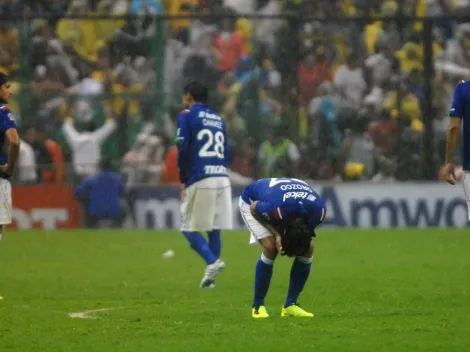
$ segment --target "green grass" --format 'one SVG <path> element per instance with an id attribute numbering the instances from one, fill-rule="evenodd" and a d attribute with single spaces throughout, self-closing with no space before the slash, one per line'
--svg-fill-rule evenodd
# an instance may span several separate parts
<path id="1" fill-rule="evenodd" d="M 182 236 L 176 232 L 90 232 L 82 231 L 42 232 L 9 232 L 0 244 L 0 293 L 5 299 L 0 304 L 0 351 L 36 352 L 45 351 L 89 352 L 150 351 L 166 352 L 203 351 L 438 351 L 468 351 L 470 347 L 470 255 L 470 233 L 466 230 L 324 230 L 318 231 L 316 254 L 311 276 L 300 301 L 303 307 L 316 313 L 314 319 L 280 319 L 279 313 L 286 294 L 291 260 L 282 257 L 277 261 L 267 303 L 271 318 L 261 321 L 253 321 L 250 316 L 254 267 L 259 254 L 258 246 L 249 246 L 247 232 L 228 232 L 224 234 L 223 257 L 227 264 L 227 270 L 219 276 L 215 290 L 200 290 L 198 286 L 204 267 L 203 262 L 192 252 Z M 123 308 L 96 313 L 98 319 L 71 319 L 67 313 L 110 307 Z M 173 259 L 162 259 L 162 253 L 168 249 L 176 250 Z"/>

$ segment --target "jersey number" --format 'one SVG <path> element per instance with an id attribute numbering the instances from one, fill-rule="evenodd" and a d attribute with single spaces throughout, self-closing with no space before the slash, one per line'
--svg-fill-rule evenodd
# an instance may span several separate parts
<path id="1" fill-rule="evenodd" d="M 309 185 L 305 182 L 301 180 L 292 178 L 293 179 L 285 179 L 271 178 L 270 180 L 269 187 L 273 187 L 277 185 L 277 184 L 284 183 L 290 183 L 292 180 L 295 181 L 299 182 L 308 186 Z"/>
<path id="2" fill-rule="evenodd" d="M 207 140 L 199 152 L 199 157 L 203 158 L 212 157 L 217 157 L 224 160 L 224 147 L 225 137 L 222 131 L 218 131 L 214 134 L 211 130 L 207 129 L 203 129 L 197 134 L 197 138 L 199 141 L 204 139 L 207 135 Z"/>

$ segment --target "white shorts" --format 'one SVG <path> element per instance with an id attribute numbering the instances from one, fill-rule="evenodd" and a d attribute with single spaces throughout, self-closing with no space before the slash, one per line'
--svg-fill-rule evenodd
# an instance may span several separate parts
<path id="1" fill-rule="evenodd" d="M 199 181 L 193 184 L 186 189 L 185 196 L 181 206 L 181 231 L 204 231 L 232 229 L 233 214 L 232 213 L 232 192 L 229 177 L 211 177 Z"/>
<path id="2" fill-rule="evenodd" d="M 12 223 L 12 190 L 11 185 L 9 181 L 5 179 L 0 179 L 0 225 L 4 225 Z"/>
<path id="3" fill-rule="evenodd" d="M 467 202 L 468 219 L 470 222 L 470 172 L 468 172 L 464 171 L 463 176 L 463 186 Z"/>
<path id="4" fill-rule="evenodd" d="M 259 244 L 259 240 L 269 237 L 274 235 L 270 231 L 255 219 L 251 213 L 250 209 L 250 205 L 248 204 L 240 197 L 239 202 L 239 207 L 241 215 L 247 227 L 251 232 L 249 244 Z"/>

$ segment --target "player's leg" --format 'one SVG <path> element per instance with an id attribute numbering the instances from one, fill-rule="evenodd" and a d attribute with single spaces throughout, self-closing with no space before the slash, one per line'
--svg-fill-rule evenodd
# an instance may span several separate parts
<path id="1" fill-rule="evenodd" d="M 265 307 L 265 298 L 268 292 L 273 272 L 273 265 L 277 255 L 277 250 L 274 237 L 272 235 L 269 230 L 259 223 L 252 215 L 250 211 L 250 206 L 240 199 L 239 207 L 240 213 L 247 227 L 251 233 L 250 244 L 254 244 L 258 243 L 262 245 L 263 249 L 262 253 L 257 262 L 255 272 L 254 295 L 252 310 L 252 318 L 265 318 L 269 317 Z"/>
<path id="2" fill-rule="evenodd" d="M 463 186 L 467 202 L 468 219 L 470 222 L 470 172 L 464 172 L 463 177 Z"/>
<path id="3" fill-rule="evenodd" d="M 298 299 L 300 294 L 303 290 L 309 276 L 313 259 L 314 248 L 313 239 L 310 244 L 310 249 L 303 257 L 296 257 L 292 265 L 290 276 L 290 281 L 287 298 L 281 312 L 281 316 L 285 317 L 289 316 L 298 317 L 313 317 L 313 314 L 305 311 L 298 306 Z"/>
<path id="4" fill-rule="evenodd" d="M 12 198 L 11 185 L 9 181 L 4 179 L 0 179 L 0 241 L 3 235 L 4 225 L 10 224 L 12 221 Z"/>
<path id="5" fill-rule="evenodd" d="M 209 204 L 202 205 L 204 198 L 202 195 L 206 190 L 202 189 L 198 189 L 198 183 L 195 183 L 186 189 L 185 197 L 181 206 L 181 214 L 182 220 L 181 229 L 184 235 L 190 244 L 191 248 L 198 253 L 201 258 L 205 261 L 207 265 L 211 265 L 217 261 L 217 257 L 212 252 L 206 239 L 199 231 L 208 225 L 204 223 L 205 216 L 204 211 L 206 209 L 210 212 L 211 208 L 210 199 L 209 200 Z"/>
<path id="6" fill-rule="evenodd" d="M 221 231 L 219 230 L 212 230 L 212 231 L 207 232 L 208 236 L 209 247 L 214 255 L 218 258 L 220 258 L 221 250 Z"/>
<path id="7" fill-rule="evenodd" d="M 217 178 L 219 185 L 217 192 L 214 223 L 214 229 L 208 232 L 209 245 L 213 253 L 219 258 L 221 251 L 221 230 L 233 229 L 232 192 L 230 182 L 228 178 L 224 177 L 225 178 Z"/>

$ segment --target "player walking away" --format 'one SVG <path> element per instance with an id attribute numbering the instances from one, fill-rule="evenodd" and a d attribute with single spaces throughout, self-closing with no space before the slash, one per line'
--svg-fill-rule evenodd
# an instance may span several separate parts
<path id="1" fill-rule="evenodd" d="M 178 146 L 178 163 L 180 178 L 182 185 L 181 197 L 182 201 L 181 209 L 182 219 L 181 229 L 192 247 L 205 261 L 207 265 L 204 275 L 200 284 L 202 288 L 215 288 L 215 279 L 217 274 L 225 268 L 225 263 L 220 259 L 221 245 L 220 229 L 232 229 L 232 202 L 231 187 L 227 171 L 229 150 L 227 141 L 225 121 L 213 110 L 206 103 L 208 99 L 208 89 L 196 81 L 187 85 L 184 90 L 183 104 L 187 109 L 182 111 L 178 118 L 177 140 Z M 208 232 L 208 242 L 204 236 L 200 232 Z"/>
<path id="2" fill-rule="evenodd" d="M 273 264 L 278 254 L 296 257 L 293 263 L 290 275 L 290 282 L 286 300 L 281 310 L 281 317 L 313 317 L 312 313 L 307 312 L 298 306 L 298 298 L 304 287 L 309 275 L 313 258 L 314 246 L 312 238 L 316 236 L 314 229 L 323 222 L 326 215 L 326 207 L 321 199 L 310 186 L 303 181 L 291 178 L 267 178 L 256 181 L 245 188 L 240 198 L 239 205 L 241 215 L 251 234 L 250 244 L 260 243 L 263 248 L 261 256 L 256 265 L 254 297 L 252 312 L 252 318 L 269 318 L 265 305 L 265 298 L 267 294 L 273 272 Z"/>
<path id="3" fill-rule="evenodd" d="M 452 185 L 456 183 L 455 166 L 453 163 L 454 153 L 461 130 L 461 125 L 463 122 L 463 172 L 464 170 L 463 179 L 464 191 L 467 199 L 468 217 L 470 222 L 470 119 L 470 81 L 465 81 L 461 80 L 455 88 L 452 105 L 449 112 L 450 120 L 447 132 L 446 153 L 445 165 L 443 169 L 443 178 Z"/>
<path id="4" fill-rule="evenodd" d="M 12 95 L 10 85 L 8 78 L 5 74 L 0 73 L 0 239 L 2 238 L 3 226 L 11 223 L 12 219 L 12 202 L 11 185 L 8 179 L 12 176 L 15 165 L 19 155 L 20 143 L 20 139 L 16 128 L 16 124 L 13 115 L 6 105 Z M 6 139 L 8 142 L 8 155 L 6 156 L 4 152 L 4 148 Z"/>

